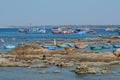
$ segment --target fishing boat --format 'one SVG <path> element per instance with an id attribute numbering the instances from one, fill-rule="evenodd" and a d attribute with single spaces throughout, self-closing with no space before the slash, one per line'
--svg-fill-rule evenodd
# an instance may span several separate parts
<path id="1" fill-rule="evenodd" d="M 35 26 L 27 28 L 27 32 L 38 32 L 39 30 L 39 28 L 37 27 L 33 27 Z"/>
<path id="2" fill-rule="evenodd" d="M 19 32 L 32 33 L 46 33 L 46 29 L 44 28 L 45 29 L 41 29 L 37 27 L 31 26 L 33 27 L 23 28 L 19 28 L 18 30 Z"/>
<path id="3" fill-rule="evenodd" d="M 88 44 L 84 44 L 85 48 L 86 47 L 90 46 Z"/>
<path id="4" fill-rule="evenodd" d="M 110 49 L 110 46 L 106 45 L 102 46 L 102 49 Z"/>
<path id="5" fill-rule="evenodd" d="M 119 44 L 115 44 L 114 43 L 113 48 L 120 48 L 120 45 Z"/>
<path id="6" fill-rule="evenodd" d="M 69 48 L 63 48 L 67 51 L 73 51 L 75 49 L 71 47 L 67 47 Z"/>
<path id="7" fill-rule="evenodd" d="M 103 48 L 99 46 L 90 46 L 90 49 L 93 50 L 101 50 Z"/>
<path id="8" fill-rule="evenodd" d="M 106 28 L 103 30 L 108 31 L 116 31 L 118 29 L 116 28 Z"/>
<path id="9" fill-rule="evenodd" d="M 62 29 L 62 33 L 65 34 L 72 34 L 76 32 L 70 27 L 65 27 L 63 28 Z"/>
<path id="10" fill-rule="evenodd" d="M 26 32 L 28 30 L 25 28 L 20 28 L 19 27 L 18 32 Z"/>
<path id="11" fill-rule="evenodd" d="M 4 45 L 4 48 L 7 49 L 12 49 L 16 47 L 15 45 Z"/>
<path id="12" fill-rule="evenodd" d="M 66 44 L 57 44 L 57 47 L 62 48 L 67 48 L 70 47 Z"/>
<path id="13" fill-rule="evenodd" d="M 52 31 L 53 34 L 71 34 L 75 32 L 72 28 L 66 27 L 68 28 L 64 27 L 60 27 L 62 28 L 57 27 L 55 28 L 53 28 Z"/>
<path id="14" fill-rule="evenodd" d="M 88 30 L 87 33 L 97 33 L 97 31 L 95 30 Z"/>
<path id="15" fill-rule="evenodd" d="M 46 32 L 46 30 L 45 29 L 41 29 L 37 32 L 45 34 Z"/>
<path id="16" fill-rule="evenodd" d="M 85 31 L 81 31 L 76 34 L 84 35 L 88 33 Z"/>
<path id="17" fill-rule="evenodd" d="M 52 28 L 51 30 L 53 34 L 58 34 L 62 33 L 62 29 L 58 27 L 54 27 L 56 28 Z"/>
<path id="18" fill-rule="evenodd" d="M 56 46 L 52 45 L 43 45 L 42 47 L 49 50 L 55 50 L 56 48 Z"/>
<path id="19" fill-rule="evenodd" d="M 75 44 L 73 43 L 69 43 L 68 46 L 74 48 L 75 48 Z"/>

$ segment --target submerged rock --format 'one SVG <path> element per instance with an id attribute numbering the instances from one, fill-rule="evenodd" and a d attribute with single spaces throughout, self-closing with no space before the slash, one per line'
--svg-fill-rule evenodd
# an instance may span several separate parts
<path id="1" fill-rule="evenodd" d="M 62 71 L 58 70 L 54 70 L 56 71 L 53 71 L 53 73 L 60 73 Z"/>
<path id="2" fill-rule="evenodd" d="M 74 72 L 78 74 L 95 74 L 99 72 L 101 72 L 101 70 L 102 69 L 93 67 L 91 68 L 86 65 L 79 65 L 75 68 Z M 73 71 L 73 70 L 72 69 L 72 71 Z"/>
<path id="3" fill-rule="evenodd" d="M 45 74 L 47 72 L 45 71 L 39 71 L 40 74 Z"/>

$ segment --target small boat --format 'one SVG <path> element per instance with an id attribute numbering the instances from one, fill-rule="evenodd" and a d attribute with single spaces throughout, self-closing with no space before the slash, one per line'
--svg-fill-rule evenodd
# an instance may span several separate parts
<path id="1" fill-rule="evenodd" d="M 70 47 L 66 44 L 57 44 L 57 47 L 62 48 L 67 48 Z"/>
<path id="2" fill-rule="evenodd" d="M 85 31 L 81 31 L 76 34 L 84 35 L 88 33 Z"/>
<path id="3" fill-rule="evenodd" d="M 101 50 L 103 48 L 99 46 L 91 46 L 90 49 L 93 50 Z"/>
<path id="4" fill-rule="evenodd" d="M 4 48 L 7 49 L 12 49 L 16 47 L 15 45 L 4 45 Z"/>
<path id="5" fill-rule="evenodd" d="M 52 28 L 51 30 L 53 34 L 61 34 L 62 33 L 62 29 L 58 27 L 54 27 L 56 28 Z"/>
<path id="6" fill-rule="evenodd" d="M 39 30 L 39 28 L 32 26 L 34 27 L 29 27 L 27 30 L 27 32 L 38 32 Z"/>
<path id="7" fill-rule="evenodd" d="M 75 49 L 71 47 L 68 48 L 63 48 L 67 51 L 73 51 Z"/>
<path id="8" fill-rule="evenodd" d="M 87 33 L 97 33 L 97 31 L 95 30 L 91 30 L 87 31 Z"/>
<path id="9" fill-rule="evenodd" d="M 88 44 L 84 44 L 85 48 L 86 47 L 90 46 Z"/>
<path id="10" fill-rule="evenodd" d="M 68 46 L 74 48 L 75 48 L 75 44 L 73 43 L 69 43 Z"/>
<path id="11" fill-rule="evenodd" d="M 18 31 L 19 32 L 24 33 L 22 32 L 27 32 L 27 29 L 23 28 L 19 28 Z"/>
<path id="12" fill-rule="evenodd" d="M 105 31 L 116 31 L 118 29 L 116 28 L 106 28 Z"/>
<path id="13" fill-rule="evenodd" d="M 56 46 L 52 45 L 43 45 L 42 47 L 49 50 L 55 50 L 56 48 Z"/>
<path id="14" fill-rule="evenodd" d="M 110 46 L 106 45 L 102 46 L 102 49 L 110 49 Z"/>
<path id="15" fill-rule="evenodd" d="M 45 34 L 46 32 L 46 30 L 45 29 L 41 29 L 37 32 Z"/>
<path id="16" fill-rule="evenodd" d="M 19 27 L 18 32 L 20 32 L 33 33 L 37 32 L 38 33 L 46 33 L 46 29 L 44 28 L 45 29 L 41 29 L 37 27 L 32 26 L 34 27 L 24 28 L 20 28 Z"/>
<path id="17" fill-rule="evenodd" d="M 113 48 L 120 48 L 120 45 L 119 44 L 115 44 L 114 43 Z"/>

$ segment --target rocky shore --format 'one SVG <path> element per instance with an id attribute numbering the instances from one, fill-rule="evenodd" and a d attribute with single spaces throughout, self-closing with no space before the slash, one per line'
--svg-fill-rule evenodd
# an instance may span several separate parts
<path id="1" fill-rule="evenodd" d="M 111 52 L 100 53 L 90 52 L 73 51 L 59 50 L 48 50 L 44 49 L 36 44 L 31 43 L 27 44 L 22 44 L 17 47 L 14 49 L 12 49 L 12 50 L 0 55 L 0 67 L 18 67 L 35 68 L 44 68 L 48 67 L 52 65 L 53 66 L 63 67 L 67 68 L 68 67 L 73 67 L 74 65 L 74 69 L 69 70 L 78 74 L 83 74 L 90 73 L 88 74 L 103 73 L 111 73 L 113 72 L 109 70 L 109 67 L 112 65 L 120 64 L 120 60 L 119 57 L 120 53 L 120 49 L 116 50 L 117 51 L 113 53 Z"/>

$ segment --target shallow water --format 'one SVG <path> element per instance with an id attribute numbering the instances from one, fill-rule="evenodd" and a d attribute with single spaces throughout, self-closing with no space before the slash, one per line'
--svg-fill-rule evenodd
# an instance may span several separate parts
<path id="1" fill-rule="evenodd" d="M 78 75 L 73 72 L 68 71 L 71 69 L 69 68 L 60 68 L 53 66 L 53 67 L 38 69 L 30 69 L 19 67 L 0 67 L 0 80 L 119 80 L 120 76 L 118 75 L 120 75 L 120 71 L 119 66 L 112 66 L 111 69 L 112 70 L 116 73 L 108 74 L 100 74 L 102 73 L 94 74 L 84 74 Z M 60 73 L 54 73 L 55 70 L 60 70 Z M 45 71 L 45 73 L 40 73 L 41 71 Z"/>

